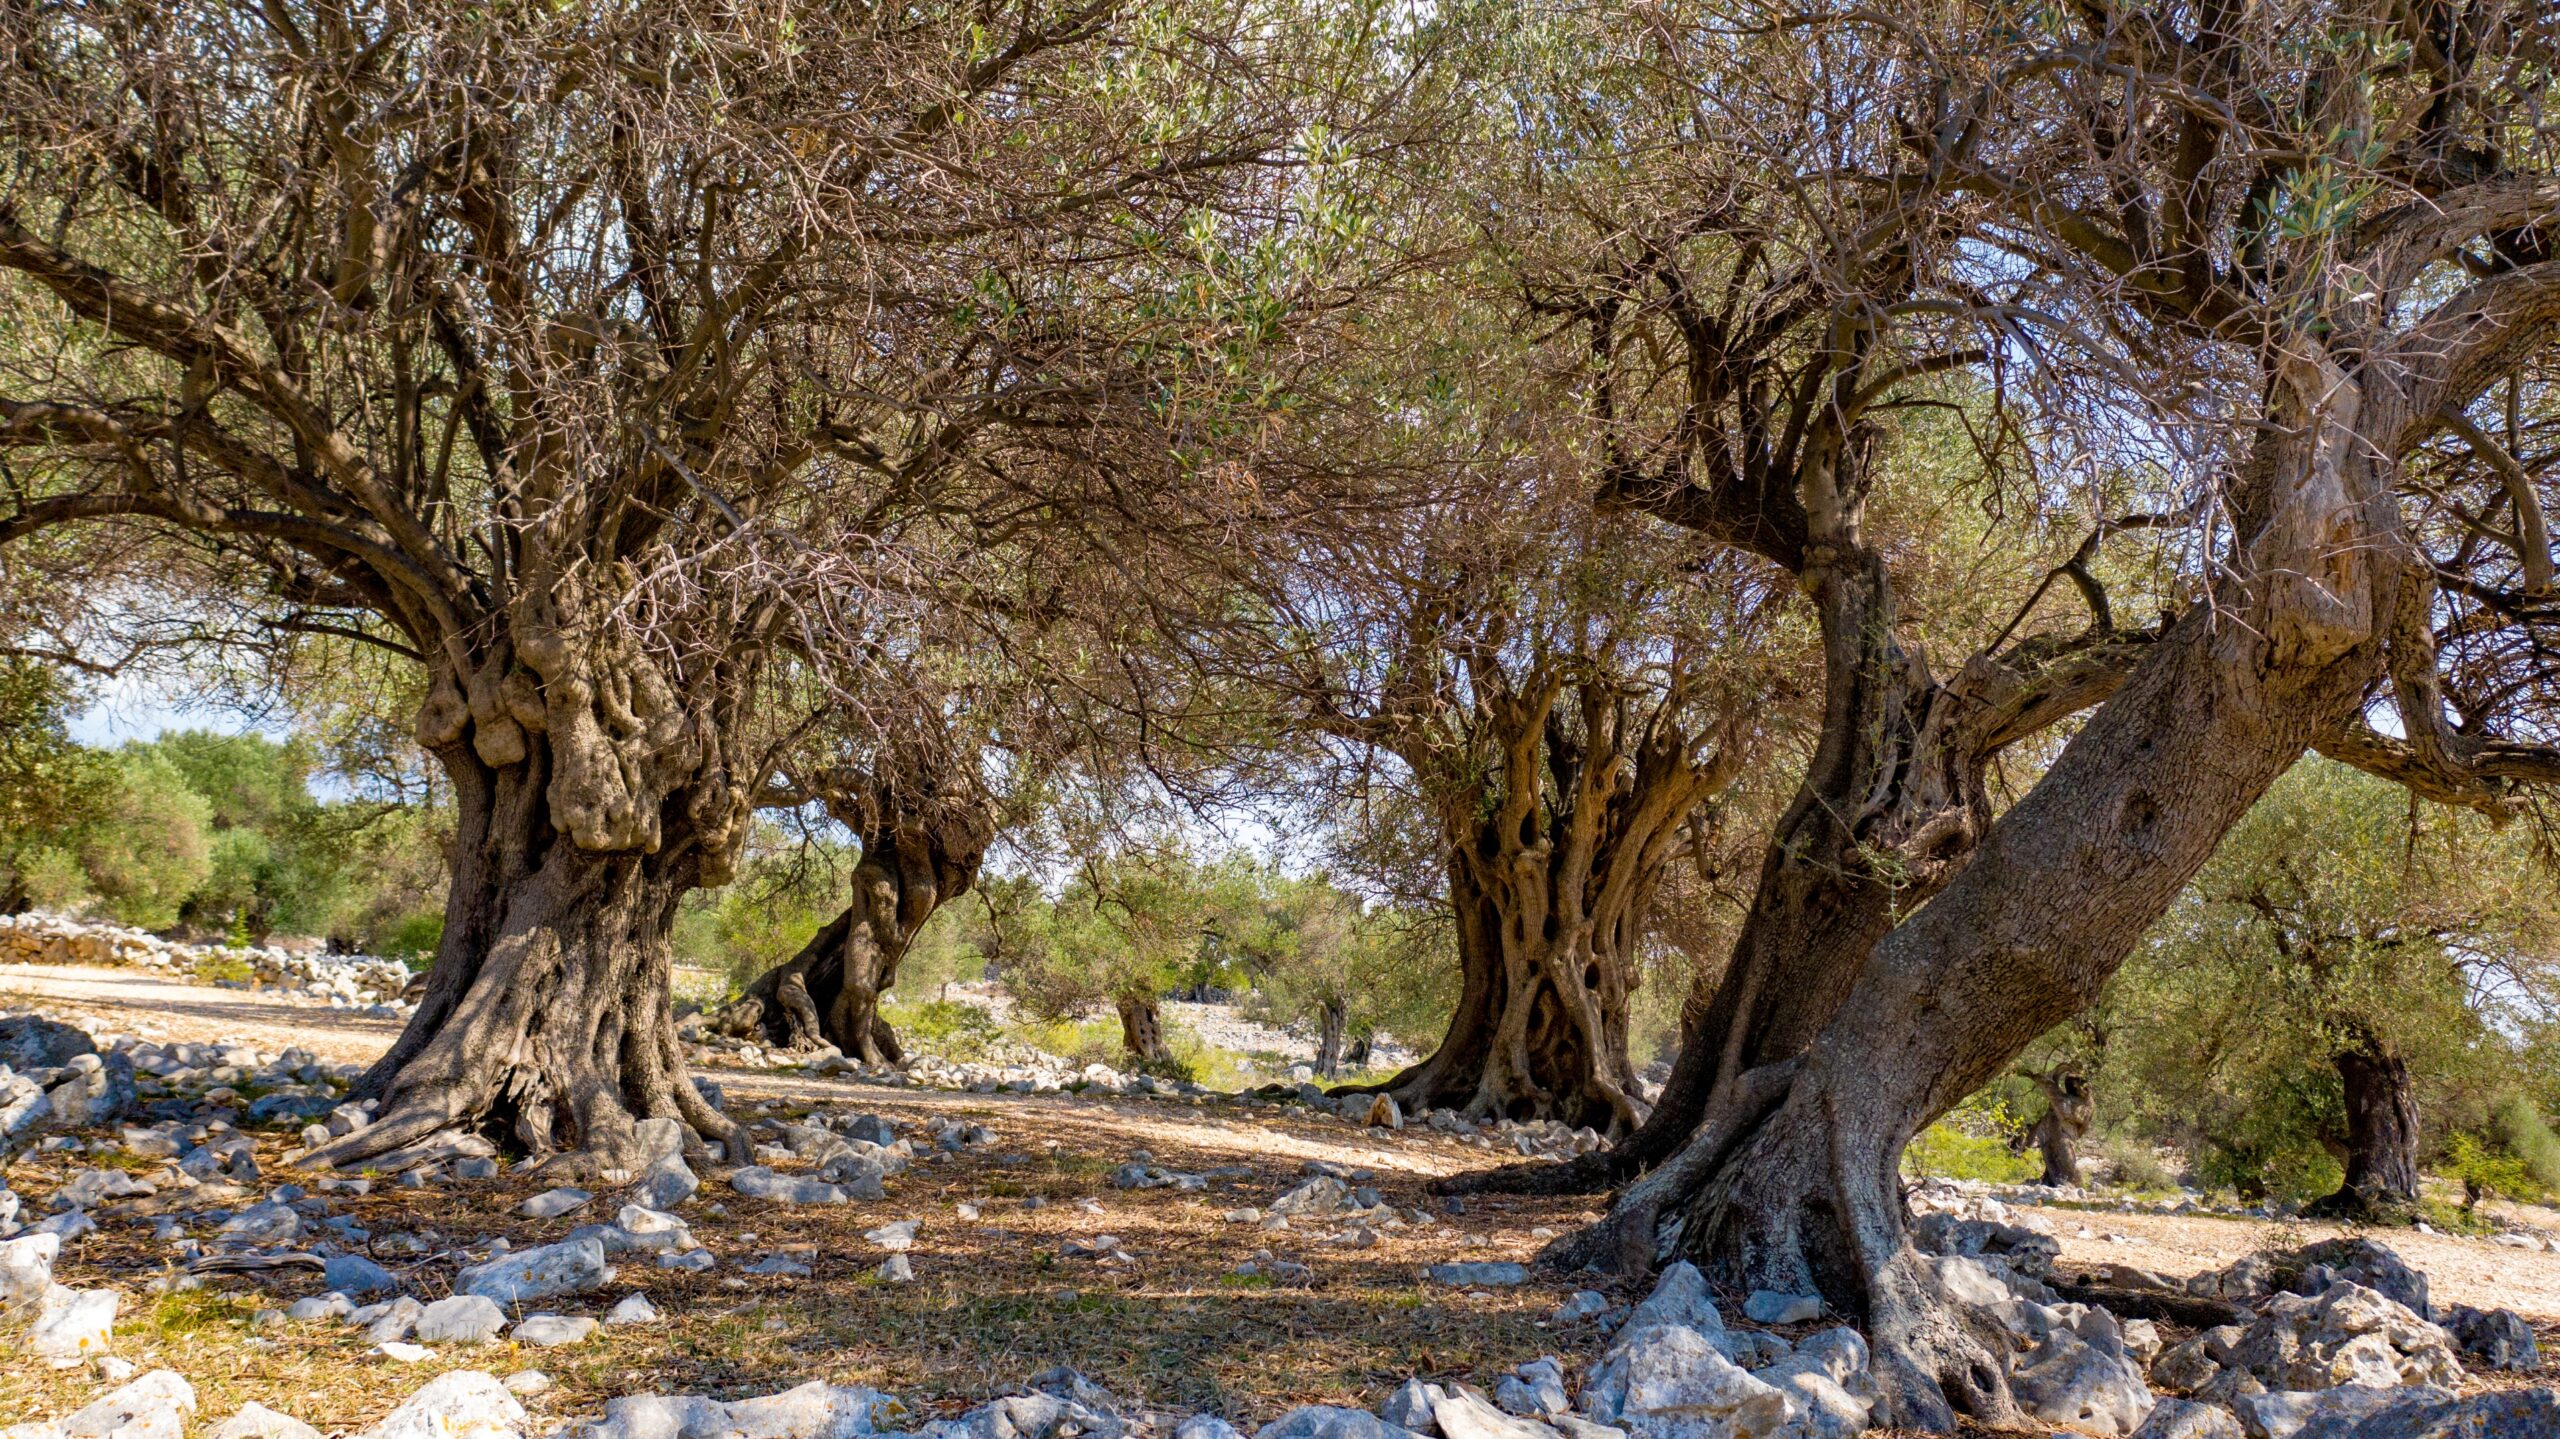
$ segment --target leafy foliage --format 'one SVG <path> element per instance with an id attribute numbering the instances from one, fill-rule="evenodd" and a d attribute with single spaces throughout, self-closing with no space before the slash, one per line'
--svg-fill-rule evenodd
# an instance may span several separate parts
<path id="1" fill-rule="evenodd" d="M 2073 1049 L 2096 1069 L 2103 1125 L 2186 1150 L 2198 1180 L 2253 1196 L 2312 1198 L 2337 1186 L 2346 1125 L 2335 1055 L 2359 1050 L 2398 1056 L 2414 1071 L 2423 1123 L 2447 1167 L 2485 1175 L 2511 1150 L 2486 1137 L 2522 1062 L 2524 1023 L 2550 996 L 2560 907 L 2527 835 L 2450 811 L 2414 809 L 2395 787 L 2316 759 L 2298 766 L 2260 802 L 2120 973 L 2097 1012 L 2047 1045 Z M 2519 1146 L 2533 1145 L 2529 1128 L 2516 1124 Z"/>

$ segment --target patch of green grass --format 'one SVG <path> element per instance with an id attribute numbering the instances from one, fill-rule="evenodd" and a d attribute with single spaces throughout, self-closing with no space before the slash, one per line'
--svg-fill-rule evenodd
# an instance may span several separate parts
<path id="1" fill-rule="evenodd" d="M 1952 1117 L 1935 1122 L 1914 1139 L 1905 1151 L 1903 1166 L 1912 1175 L 2020 1185 L 2034 1181 L 2043 1173 L 2040 1160 L 2012 1152 L 2003 1137 L 1969 1133 Z"/>
<path id="2" fill-rule="evenodd" d="M 1259 1273 L 1243 1274 L 1230 1272 L 1217 1276 L 1215 1283 L 1224 1288 L 1266 1290 L 1277 1288 L 1276 1282 L 1271 1276 Z"/>
<path id="3" fill-rule="evenodd" d="M 2419 1200 L 2411 1219 L 2423 1221 L 2441 1232 L 2478 1237 L 2484 1237 L 2504 1230 L 2507 1226 L 2487 1215 L 2461 1205 L 2430 1197 Z"/>
<path id="4" fill-rule="evenodd" d="M 1173 1076 L 1217 1090 L 1228 1091 L 1240 1090 L 1261 1082 L 1261 1072 L 1250 1056 L 1209 1044 L 1185 1026 L 1176 1023 L 1167 1025 L 1166 1039 L 1180 1073 Z"/>
<path id="5" fill-rule="evenodd" d="M 1058 1151 L 1047 1156 L 1046 1167 L 1053 1176 L 1078 1181 L 1089 1181 L 1103 1177 L 1114 1167 L 1110 1160 L 1103 1156 L 1077 1152 Z"/>
<path id="6" fill-rule="evenodd" d="M 211 1290 L 198 1289 L 172 1292 L 159 1296 L 141 1325 L 165 1339 L 200 1333 L 222 1326 L 245 1326 L 254 1311 L 246 1302 Z"/>
<path id="7" fill-rule="evenodd" d="M 123 1171 L 133 1173 L 158 1169 L 164 1160 L 120 1148 L 112 1148 L 104 1151 L 93 1151 L 82 1154 L 82 1163 L 91 1167 Z"/>

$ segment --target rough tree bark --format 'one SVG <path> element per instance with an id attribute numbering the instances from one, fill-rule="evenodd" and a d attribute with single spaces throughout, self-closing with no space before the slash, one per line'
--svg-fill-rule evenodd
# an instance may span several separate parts
<path id="1" fill-rule="evenodd" d="M 1446 1107 L 1471 1118 L 1552 1119 L 1620 1138 L 1646 1117 L 1627 1050 L 1629 998 L 1638 979 L 1632 962 L 1644 920 L 1680 829 L 1699 804 L 1731 782 L 1739 748 L 1728 742 L 1708 754 L 1672 715 L 1681 700 L 1674 696 L 1640 718 L 1597 682 L 1571 688 L 1553 671 L 1539 671 L 1525 684 L 1484 701 L 1484 718 L 1501 745 L 1489 810 L 1480 809 L 1482 790 L 1462 791 L 1442 815 L 1450 900 L 1462 973 L 1461 995 L 1442 1042 L 1432 1055 L 1385 1081 L 1347 1091 L 1388 1093 L 1410 1114 Z"/>
<path id="2" fill-rule="evenodd" d="M 642 1163 L 638 1120 L 676 1118 L 699 1139 L 737 1147 L 742 1133 L 690 1083 L 672 1021 L 672 934 L 678 902 L 694 886 L 724 881 L 745 828 L 745 792 L 728 780 L 712 714 L 680 703 L 651 663 L 597 646 L 609 663 L 560 644 L 526 646 L 543 670 L 519 669 L 475 704 L 441 670 L 419 717 L 419 734 L 454 784 L 456 817 L 445 927 L 417 1009 L 393 1047 L 364 1074 L 353 1092 L 382 1101 L 374 1124 L 312 1151 L 314 1164 L 358 1164 L 455 1128 L 497 1132 L 556 1176 L 593 1178 Z"/>
<path id="3" fill-rule="evenodd" d="M 903 1064 L 903 1048 L 878 1008 L 914 938 L 938 908 L 970 890 L 993 835 L 992 819 L 983 805 L 964 800 L 931 802 L 903 810 L 886 795 L 875 798 L 854 820 L 862 852 L 853 877 L 853 902 L 789 960 L 761 977 L 711 1021 L 717 1031 L 762 1040 L 791 1051 L 827 1045 L 866 1064 Z"/>
<path id="4" fill-rule="evenodd" d="M 1158 1003 L 1153 995 L 1123 994 L 1114 998 L 1115 1010 L 1122 1026 L 1124 1050 L 1131 1060 L 1142 1064 L 1163 1062 L 1172 1059 L 1172 1053 L 1164 1038 Z"/>
<path id="5" fill-rule="evenodd" d="M 1340 1071 L 1343 1062 L 1348 1018 L 1347 1002 L 1339 997 L 1329 997 L 1319 1004 L 1319 1044 L 1314 1066 L 1319 1076 L 1330 1079 Z"/>
<path id="6" fill-rule="evenodd" d="M 2369 1220 L 2406 1218 L 2418 1201 L 2420 1125 L 2413 1078 L 2405 1061 L 2368 1036 L 2363 1043 L 2338 1051 L 2333 1060 L 2342 1084 L 2347 1129 L 2343 1181 L 2338 1190 L 2309 1206 L 2308 1214 Z"/>
<path id="7" fill-rule="evenodd" d="M 1773 547 L 1769 556 L 1798 571 L 1824 637 L 1824 706 L 1819 741 L 1789 806 L 1770 835 L 1755 889 L 1726 966 L 1702 978 L 1683 1004 L 1681 1048 L 1651 1114 L 1619 1143 L 1562 1164 L 1537 1162 L 1459 1175 L 1433 1186 L 1443 1192 L 1594 1192 L 1623 1183 L 1677 1153 L 1741 1076 L 1801 1053 L 1838 1009 L 1866 956 L 1897 921 L 1955 877 L 1992 814 L 1983 774 L 1999 749 L 2107 696 L 2151 635 L 2119 632 L 2103 621 L 2072 641 L 2024 643 L 2003 656 L 1979 655 L 1943 681 L 1902 641 L 1894 586 L 1882 558 L 1867 546 L 1850 511 L 1826 516 L 1820 545 Z M 1765 528 L 1799 534 L 1808 520 L 1788 496 L 1772 496 L 1789 525 Z"/>
<path id="8" fill-rule="evenodd" d="M 1997 820 L 1955 879 L 1878 943 L 1840 1010 L 1802 1057 L 1752 1071 L 1716 1098 L 1684 1150 L 1625 1190 L 1608 1220 L 1561 1245 L 1557 1256 L 1648 1267 L 1666 1253 L 1694 1258 L 1738 1287 L 1820 1292 L 1868 1326 L 1888 1422 L 1946 1431 L 1959 1407 L 1992 1424 L 2020 1417 L 2005 1383 L 2006 1340 L 1986 1318 L 1948 1300 L 1931 1263 L 1907 1245 L 1897 1171 L 1903 1148 L 1920 1127 L 2007 1067 L 2036 1036 L 2083 1007 L 2265 787 L 2314 744 L 2354 724 L 2393 649 L 2416 642 L 2398 625 L 2433 579 L 2400 530 L 2393 484 L 2399 457 L 2430 432 L 2447 397 L 2468 397 L 2560 303 L 2560 267 L 2549 266 L 2456 300 L 2394 345 L 2374 347 L 2351 372 L 2298 336 L 2271 376 L 2267 411 L 2250 459 L 2233 481 L 2237 535 L 2208 600 L 2180 616 L 2021 801 Z"/>
<path id="9" fill-rule="evenodd" d="M 2038 1148 L 2043 1164 L 2040 1182 L 2048 1186 L 2077 1187 L 2082 1181 L 2076 1150 L 2077 1141 L 2088 1131 L 2094 1117 L 2094 1104 L 2085 1078 L 2075 1073 L 2058 1071 L 2050 1075 L 2028 1074 L 2047 1100 L 2047 1109 L 2017 1147 L 2031 1142 Z"/>

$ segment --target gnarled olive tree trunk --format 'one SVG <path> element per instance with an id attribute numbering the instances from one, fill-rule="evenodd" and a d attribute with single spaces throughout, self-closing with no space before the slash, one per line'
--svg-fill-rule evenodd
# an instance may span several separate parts
<path id="1" fill-rule="evenodd" d="M 2344 1159 L 2345 1174 L 2339 1190 L 2311 1205 L 2308 1212 L 2316 1215 L 2364 1219 L 2406 1219 L 2418 1201 L 2421 1130 L 2414 1083 L 2406 1061 L 2369 1036 L 2362 1043 L 2338 1052 L 2333 1060 L 2342 1084 L 2347 1132 Z"/>
<path id="2" fill-rule="evenodd" d="M 635 1127 L 641 1119 L 674 1118 L 703 1140 L 737 1145 L 741 1134 L 689 1081 L 672 1018 L 672 934 L 678 903 L 690 888 L 726 880 L 747 817 L 743 787 L 731 783 L 710 713 L 680 703 L 646 660 L 567 660 L 555 651 L 548 685 L 522 668 L 475 706 L 449 683 L 432 689 L 418 728 L 455 786 L 456 816 L 445 926 L 418 1008 L 394 1046 L 364 1074 L 355 1094 L 381 1100 L 374 1124 L 314 1150 L 312 1163 L 356 1165 L 449 1131 L 484 1132 L 567 1178 L 635 1168 L 647 1157 Z"/>
<path id="3" fill-rule="evenodd" d="M 1143 1064 L 1164 1062 L 1172 1058 L 1172 1052 L 1165 1039 L 1157 999 L 1150 994 L 1124 994 L 1115 996 L 1114 1007 L 1122 1027 L 1124 1052 L 1132 1061 Z"/>
<path id="4" fill-rule="evenodd" d="M 1314 1068 L 1319 1076 L 1330 1079 L 1338 1074 L 1343 1065 L 1348 1024 L 1348 1006 L 1346 1000 L 1338 996 L 1324 998 L 1318 1006 L 1319 1039 Z"/>
<path id="5" fill-rule="evenodd" d="M 1628 1050 L 1628 1000 L 1634 986 L 1624 925 L 1555 920 L 1555 898 L 1539 873 L 1524 876 L 1536 889 L 1489 888 L 1481 867 L 1462 857 L 1451 861 L 1451 887 L 1462 976 L 1461 996 L 1443 1041 L 1432 1055 L 1371 1089 L 1392 1095 L 1408 1113 L 1446 1107 L 1473 1118 L 1550 1119 L 1618 1134 L 1629 1131 L 1641 1119 Z"/>
<path id="6" fill-rule="evenodd" d="M 712 1026 L 724 1033 L 757 1038 L 786 1049 L 810 1049 L 825 1044 L 867 1064 L 903 1064 L 905 1056 L 893 1029 L 879 1013 L 879 1000 L 895 983 L 897 968 L 931 914 L 973 886 L 994 826 L 984 807 L 966 802 L 924 805 L 914 814 L 898 814 L 885 798 L 870 809 L 890 822 L 865 825 L 850 907 L 823 928 L 792 958 L 763 976 L 714 1018 Z"/>
<path id="7" fill-rule="evenodd" d="M 2247 808 L 2313 743 L 2353 718 L 2382 668 L 2381 622 L 2409 577 L 2389 556 L 2393 522 L 2376 454 L 2395 450 L 2352 431 L 2356 394 L 2332 370 L 2288 375 L 2273 431 L 2242 484 L 2251 526 L 2212 598 L 2179 618 L 2020 802 L 1997 820 L 1952 882 L 1879 942 L 1838 1012 L 1802 1056 L 1749 1072 L 1718 1096 L 1681 1152 L 1625 1190 L 1607 1221 L 1564 1243 L 1559 1256 L 1647 1267 L 1666 1255 L 1689 1256 L 1737 1287 L 1820 1293 L 1868 1328 L 1888 1422 L 1949 1430 L 1957 1407 L 1996 1425 L 2020 1418 L 2006 1384 L 2007 1340 L 1987 1318 L 1951 1301 L 1906 1239 L 1897 1165 L 1918 1129 L 2009 1066 L 2034 1038 L 2085 1006 Z"/>
<path id="8" fill-rule="evenodd" d="M 1650 1116 L 1619 1143 L 1562 1164 L 1536 1162 L 1458 1176 L 1434 1186 L 1446 1192 L 1593 1192 L 1623 1183 L 1678 1153 L 1717 1104 L 1734 1102 L 1740 1077 L 1800 1054 L 1836 1013 L 1873 947 L 1909 912 L 1954 878 L 1991 815 L 1983 771 L 1998 748 L 2106 695 L 2147 637 L 2095 631 L 2068 646 L 2038 645 L 1995 661 L 1980 657 L 1943 683 L 1901 642 L 1894 590 L 1881 557 L 1858 542 L 1853 515 L 1834 518 L 1835 537 L 1806 560 L 1801 582 L 1814 604 L 1824 642 L 1824 710 L 1819 742 L 1787 810 L 1771 833 L 1751 902 L 1724 968 L 1702 976 L 1683 1007 L 1681 1048 Z"/>
<path id="9" fill-rule="evenodd" d="M 1638 983 L 1634 952 L 1675 839 L 1697 806 L 1727 785 L 1739 763 L 1737 746 L 1728 742 L 1708 755 L 1672 715 L 1681 698 L 1665 699 L 1648 721 L 1633 718 L 1597 685 L 1583 686 L 1565 708 L 1566 686 L 1551 677 L 1504 696 L 1487 708 L 1502 751 L 1489 804 L 1444 812 L 1449 894 L 1462 976 L 1461 995 L 1443 1041 L 1431 1056 L 1380 1084 L 1352 1091 L 1390 1093 L 1408 1113 L 1447 1107 L 1472 1118 L 1553 1119 L 1620 1138 L 1634 1131 L 1646 1115 L 1627 1050 L 1629 997 Z"/>
<path id="10" fill-rule="evenodd" d="M 2050 1075 L 2028 1075 L 2046 1098 L 2047 1110 L 2014 1148 L 2033 1142 L 2042 1159 L 2041 1183 L 2053 1187 L 2077 1187 L 2082 1181 L 2076 1146 L 2094 1120 L 2095 1107 L 2086 1079 L 2076 1073 L 2060 1072 Z"/>

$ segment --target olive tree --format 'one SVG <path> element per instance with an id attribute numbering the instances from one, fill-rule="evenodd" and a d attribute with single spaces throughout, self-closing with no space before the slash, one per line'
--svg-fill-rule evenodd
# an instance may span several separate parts
<path id="1" fill-rule="evenodd" d="M 1950 1430 L 1957 1410 L 2013 1424 L 2005 1335 L 1949 1293 L 1906 1236 L 1897 1165 L 1909 1138 L 2085 1005 L 2268 785 L 2315 746 L 2440 798 L 2505 812 L 2560 773 L 2550 734 L 2540 453 L 2495 414 L 2498 391 L 2539 388 L 2560 307 L 2551 222 L 2559 207 L 2536 32 L 2490 8 L 2375 12 L 2311 0 L 2238 12 L 1982 6 L 1803 12 L 1714 5 L 1650 12 L 1614 82 L 1558 86 L 1558 105 L 1615 130 L 1647 95 L 1665 145 L 1612 148 L 1693 168 L 1645 182 L 1561 300 L 1587 317 L 1595 418 L 1625 458 L 1604 496 L 1758 556 L 1788 572 L 1821 612 L 1827 664 L 1824 732 L 1735 957 L 1706 998 L 1644 1159 L 1659 1160 L 1562 1257 L 1646 1266 L 1669 1254 L 1697 1258 L 1737 1287 L 1820 1293 L 1867 1324 L 1889 1421 Z M 1896 598 L 1943 550 L 1894 548 L 1887 417 L 1910 404 L 1952 405 L 2041 467 L 1999 498 L 2020 505 L 2084 486 L 2073 543 L 1953 665 L 1930 664 Z M 2106 537 L 2165 528 L 2176 537 L 2131 616 L 2097 564 Z M 2013 800 L 1986 783 L 1992 760 L 2076 714 L 2066 739 L 2038 742 Z M 1792 856 L 1829 850 L 1855 862 L 1799 870 Z"/>
<path id="2" fill-rule="evenodd" d="M 1061 469 L 1122 398 L 1112 367 L 1184 353 L 1185 316 L 1132 317 L 1216 188 L 1278 153 L 1302 120 L 1256 79 L 1263 31 L 1241 7 L 1124 16 L 1102 4 L 754 14 L 710 6 L 366 7 L 174 0 L 11 9 L 0 28 L 10 63 L 0 81 L 0 299 L 14 343 L 0 362 L 0 428 L 13 490 L 0 544 L 79 525 L 154 535 L 170 594 L 223 596 L 267 631 L 327 635 L 389 651 L 424 676 L 414 729 L 453 789 L 456 830 L 443 936 L 417 1015 L 359 1088 L 383 1101 L 378 1122 L 317 1152 L 330 1163 L 376 1159 L 467 1123 L 573 1168 L 630 1164 L 642 1118 L 672 1118 L 702 1138 L 744 1142 L 686 1078 L 668 1006 L 668 934 L 684 892 L 726 878 L 768 776 L 810 715 L 856 692 L 887 613 L 931 602 L 941 557 L 971 554 L 1009 518 L 946 491 L 1003 469 L 1008 446 Z"/>

